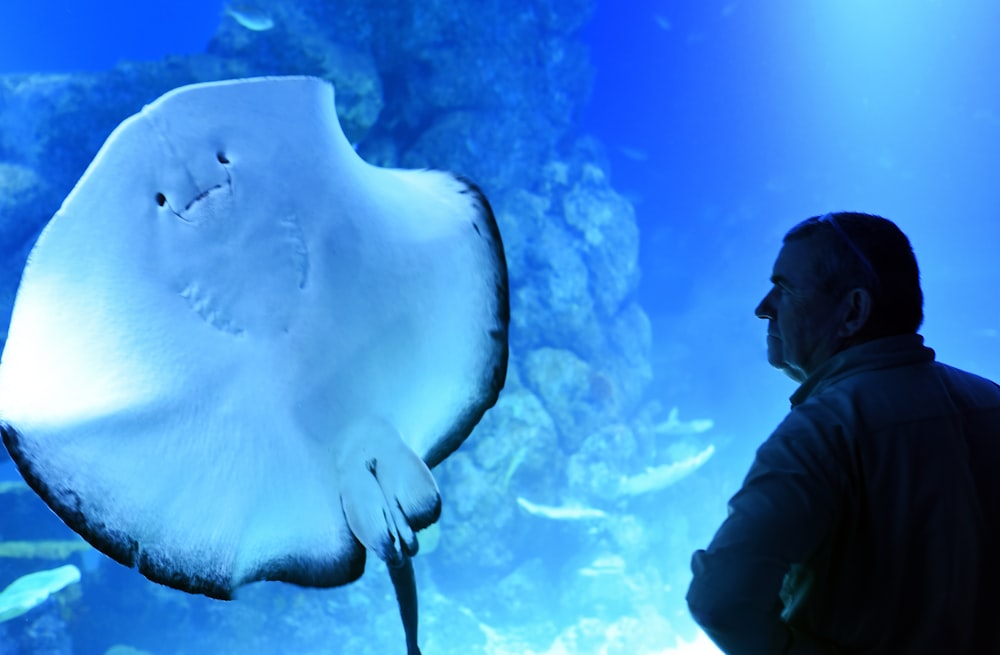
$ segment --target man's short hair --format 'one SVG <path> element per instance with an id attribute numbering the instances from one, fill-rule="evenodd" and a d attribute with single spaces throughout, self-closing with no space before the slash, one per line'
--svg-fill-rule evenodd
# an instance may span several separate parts
<path id="1" fill-rule="evenodd" d="M 784 242 L 815 237 L 817 246 L 816 271 L 822 290 L 837 296 L 857 287 L 867 288 L 873 299 L 871 316 L 862 333 L 868 338 L 915 333 L 923 321 L 923 299 L 917 262 L 908 238 L 892 221 L 876 215 L 851 212 L 837 212 L 808 218 L 792 228 L 784 237 Z"/>

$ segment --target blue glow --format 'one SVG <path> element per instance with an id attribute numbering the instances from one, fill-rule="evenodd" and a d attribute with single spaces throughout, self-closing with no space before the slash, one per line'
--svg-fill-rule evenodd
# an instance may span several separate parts
<path id="1" fill-rule="evenodd" d="M 912 239 L 921 265 L 927 303 L 925 333 L 945 360 L 996 376 L 1000 368 L 994 334 L 1000 322 L 996 303 L 983 301 L 983 293 L 1000 285 L 994 254 L 1000 242 L 1000 228 L 996 220 L 996 170 L 1000 169 L 1000 90 L 993 71 L 1000 52 L 993 27 L 1000 24 L 1000 4 L 987 1 L 827 0 L 683 3 L 642 0 L 627 6 L 601 3 L 588 32 L 599 75 L 584 125 L 607 141 L 616 182 L 631 196 L 641 198 L 636 210 L 642 233 L 643 304 L 654 317 L 674 318 L 712 297 L 719 303 L 747 297 L 747 316 L 762 288 L 782 232 L 799 219 L 833 209 L 877 212 L 897 222 Z M 727 349 L 714 379 L 725 382 L 747 369 Z M 705 258 L 725 257 L 710 269 L 701 270 L 673 247 L 697 248 Z M 704 334 L 706 353 L 721 336 Z M 758 327 L 747 317 L 746 330 Z"/>
<path id="2" fill-rule="evenodd" d="M 190 54 L 204 51 L 222 16 L 222 0 L 151 0 L 147 2 L 131 2 L 127 0 L 108 0 L 100 2 L 82 2 L 75 0 L 33 0 L 28 2 L 5 2 L 0 5 L 0 73 L 97 71 L 112 68 L 121 60 L 154 60 L 170 54 Z"/>

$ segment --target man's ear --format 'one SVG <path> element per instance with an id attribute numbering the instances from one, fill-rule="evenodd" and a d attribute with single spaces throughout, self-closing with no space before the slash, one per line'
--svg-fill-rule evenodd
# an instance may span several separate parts
<path id="1" fill-rule="evenodd" d="M 840 336 L 848 339 L 855 336 L 863 329 L 870 319 L 872 307 L 872 297 L 868 290 L 859 287 L 850 290 L 846 293 L 842 302 L 843 318 L 839 333 Z"/>

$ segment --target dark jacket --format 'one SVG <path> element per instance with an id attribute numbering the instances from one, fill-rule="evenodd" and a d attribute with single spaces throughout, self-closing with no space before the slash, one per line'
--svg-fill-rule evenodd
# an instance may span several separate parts
<path id="1" fill-rule="evenodd" d="M 823 364 L 793 395 L 791 412 L 761 447 L 740 491 L 730 500 L 729 515 L 706 550 L 696 551 L 692 563 L 694 576 L 687 598 L 693 616 L 726 653 L 973 654 L 1000 653 L 1000 385 L 937 362 L 918 334 L 880 339 L 847 349 Z"/>

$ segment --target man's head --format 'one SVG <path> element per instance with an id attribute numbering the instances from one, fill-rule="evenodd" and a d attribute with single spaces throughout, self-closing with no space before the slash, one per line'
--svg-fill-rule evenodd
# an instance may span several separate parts
<path id="1" fill-rule="evenodd" d="M 754 311 L 757 316 L 768 320 L 768 361 L 801 382 L 831 356 L 853 345 L 882 337 L 916 332 L 923 320 L 923 299 L 916 260 L 907 237 L 890 220 L 867 214 L 842 212 L 807 219 L 794 227 L 785 235 L 784 244 L 774 265 L 771 289 Z"/>

